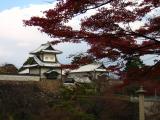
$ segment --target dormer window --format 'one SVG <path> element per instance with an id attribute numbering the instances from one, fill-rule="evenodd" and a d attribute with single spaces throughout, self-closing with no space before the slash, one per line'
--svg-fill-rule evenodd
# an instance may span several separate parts
<path id="1" fill-rule="evenodd" d="M 48 57 L 45 57 L 45 60 L 48 61 Z"/>
<path id="2" fill-rule="evenodd" d="M 53 56 L 51 56 L 50 59 L 53 63 L 54 62 L 56 61 L 55 55 Z"/>
<path id="3" fill-rule="evenodd" d="M 44 57 L 43 61 L 51 62 L 55 62 L 56 60 L 56 55 L 50 54 L 44 54 L 43 57 L 44 55 L 43 59 Z"/>
<path id="4" fill-rule="evenodd" d="M 54 59 L 53 55 L 52 57 L 50 57 L 51 60 L 55 60 Z"/>

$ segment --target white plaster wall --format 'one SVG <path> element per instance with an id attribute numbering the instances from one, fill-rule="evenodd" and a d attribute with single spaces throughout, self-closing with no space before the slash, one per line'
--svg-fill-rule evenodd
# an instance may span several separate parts
<path id="1" fill-rule="evenodd" d="M 48 68 L 41 68 L 41 76 L 42 80 L 44 78 L 46 78 L 44 74 L 46 72 L 50 69 Z"/>
<path id="2" fill-rule="evenodd" d="M 89 72 L 91 73 L 85 72 L 81 72 L 83 73 L 71 73 L 70 72 L 69 77 L 73 77 L 73 78 L 77 77 L 81 77 L 79 78 L 86 76 L 84 77 L 88 76 L 92 76 L 90 77 L 97 79 L 98 77 L 98 75 L 102 74 L 99 72 L 93 73 L 95 72 Z"/>
<path id="3" fill-rule="evenodd" d="M 40 81 L 40 77 L 39 76 L 35 76 L 23 75 L 0 75 L 0 80 L 5 81 Z"/>
<path id="4" fill-rule="evenodd" d="M 58 79 L 61 79 L 62 75 L 61 77 L 61 70 L 62 69 L 58 68 L 54 70 L 59 73 Z"/>
<path id="5" fill-rule="evenodd" d="M 42 74 L 48 71 L 50 69 L 48 68 L 41 68 L 41 74 Z"/>
<path id="6" fill-rule="evenodd" d="M 30 74 L 39 75 L 39 68 L 33 68 L 31 69 L 30 70 Z"/>
<path id="7" fill-rule="evenodd" d="M 67 76 L 75 79 L 75 81 L 83 83 L 90 83 L 93 81 L 91 80 L 98 79 L 99 75 L 103 74 L 101 73 L 103 72 L 82 72 L 80 73 L 69 73 L 69 76 Z"/>
<path id="8" fill-rule="evenodd" d="M 56 60 L 56 55 L 54 54 L 47 54 L 47 53 L 43 55 L 43 60 L 47 62 L 55 62 Z"/>

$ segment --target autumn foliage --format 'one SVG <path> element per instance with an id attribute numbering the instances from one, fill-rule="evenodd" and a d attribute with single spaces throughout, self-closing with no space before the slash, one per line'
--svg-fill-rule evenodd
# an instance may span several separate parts
<path id="1" fill-rule="evenodd" d="M 15 65 L 11 64 L 4 64 L 0 66 L 0 74 L 18 74 L 18 70 Z"/>
<path id="2" fill-rule="evenodd" d="M 141 56 L 147 54 L 154 54 L 159 53 L 159 40 L 158 42 L 159 34 L 159 22 L 160 18 L 159 16 L 151 17 L 147 19 L 146 15 L 155 9 L 159 7 L 160 3 L 158 0 L 144 0 L 141 2 L 137 2 L 136 0 L 130 1 L 132 0 L 82 0 L 78 1 L 72 0 L 59 0 L 55 8 L 49 10 L 44 12 L 45 17 L 32 17 L 29 21 L 24 21 L 26 25 L 33 26 L 38 26 L 41 31 L 46 33 L 52 37 L 59 38 L 59 42 L 76 42 L 85 41 L 90 44 L 91 48 L 87 51 L 94 55 L 98 58 L 102 58 L 107 57 L 111 59 L 116 59 L 120 57 L 123 58 L 127 58 L 130 56 Z M 80 30 L 74 30 L 71 26 L 67 26 L 66 23 L 73 18 L 77 16 L 86 12 L 92 9 L 98 10 L 95 14 L 89 17 L 86 17 L 81 20 L 81 26 Z M 131 23 L 137 21 L 142 21 L 146 17 L 147 21 L 145 25 L 141 26 L 138 30 L 132 30 Z M 142 44 L 138 44 L 136 39 L 141 38 L 139 37 L 143 38 Z"/>
<path id="3" fill-rule="evenodd" d="M 99 97 L 101 98 L 88 97 L 92 95 L 85 95 L 84 93 L 84 88 L 80 88 L 76 89 L 79 91 L 73 91 L 70 89 L 60 88 L 62 89 L 58 92 L 52 91 L 48 91 L 40 87 L 38 82 L 8 82 L 4 81 L 3 83 L 1 80 L 0 85 L 0 107 L 1 105 L 0 114 L 0 119 L 3 120 L 58 120 L 104 120 L 108 119 L 113 120 L 119 119 L 118 120 L 130 119 L 128 120 L 137 120 L 137 111 L 136 104 L 129 102 L 119 100 L 111 99 L 111 98 L 106 101 L 106 99 Z M 84 97 L 77 97 L 80 95 L 84 95 L 86 96 Z M 73 99 L 73 96 L 76 96 L 76 99 Z M 51 84 L 54 81 L 50 81 Z M 116 115 L 113 113 L 117 113 Z M 119 106 L 121 107 L 116 107 Z"/>
<path id="4" fill-rule="evenodd" d="M 38 26 L 40 31 L 46 33 L 53 38 L 58 38 L 58 40 L 52 42 L 54 43 L 65 42 L 75 42 L 75 43 L 83 41 L 90 45 L 90 47 L 87 52 L 92 56 L 98 59 L 106 58 L 113 61 L 117 61 L 116 69 L 124 67 L 126 62 L 127 61 L 134 57 L 141 57 L 147 55 L 159 55 L 160 51 L 160 40 L 159 42 L 160 34 L 160 23 L 159 25 L 160 18 L 159 14 L 160 4 L 160 0 L 58 0 L 57 6 L 44 12 L 44 17 L 33 17 L 29 20 L 24 21 L 25 25 L 30 26 Z M 160 74 L 159 70 L 160 68 L 155 68 L 154 66 L 148 67 L 150 68 L 139 69 L 138 73 L 142 75 L 150 75 L 151 81 L 154 74 Z M 85 15 L 83 16 L 80 22 L 80 29 L 75 29 L 65 23 L 67 23 L 74 18 L 81 15 Z M 89 10 L 96 14 L 93 14 L 87 17 L 86 15 Z M 153 71 L 149 74 L 148 71 Z M 158 65 L 159 61 L 156 62 Z M 147 79 L 150 77 L 146 77 Z M 143 74 L 140 73 L 143 72 Z"/>

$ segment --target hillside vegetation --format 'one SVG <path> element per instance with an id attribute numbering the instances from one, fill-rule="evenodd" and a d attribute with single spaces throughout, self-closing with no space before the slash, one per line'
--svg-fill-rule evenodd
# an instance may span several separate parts
<path id="1" fill-rule="evenodd" d="M 46 83 L 43 80 L 43 83 L 29 82 L 0 82 L 0 120 L 137 120 L 137 107 L 135 104 L 125 101 L 118 100 L 112 99 L 111 95 L 107 94 L 102 97 L 94 97 L 96 93 L 89 94 L 92 92 L 85 90 L 85 87 L 80 87 L 69 89 L 62 87 L 57 90 L 55 88 L 50 80 L 50 90 Z M 52 88 L 53 86 L 54 90 Z"/>

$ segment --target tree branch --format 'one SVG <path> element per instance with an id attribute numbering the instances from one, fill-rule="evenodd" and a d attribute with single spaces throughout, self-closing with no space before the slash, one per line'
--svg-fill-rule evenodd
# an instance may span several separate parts
<path id="1" fill-rule="evenodd" d="M 94 6 L 94 7 L 87 8 L 83 10 L 85 12 L 89 10 L 98 8 L 109 3 L 113 1 L 114 0 L 108 0 L 108 1 Z"/>

